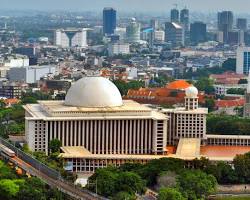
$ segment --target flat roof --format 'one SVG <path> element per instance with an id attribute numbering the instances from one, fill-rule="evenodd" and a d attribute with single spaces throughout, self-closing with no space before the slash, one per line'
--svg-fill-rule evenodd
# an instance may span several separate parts
<path id="1" fill-rule="evenodd" d="M 205 156 L 206 157 L 215 157 L 219 158 L 224 157 L 230 158 L 233 160 L 234 157 L 239 154 L 244 154 L 248 152 L 250 152 L 250 146 L 226 146 L 212 145 L 208 145 L 206 146 L 201 146 L 201 149 L 200 154 Z"/>
<path id="2" fill-rule="evenodd" d="M 32 120 L 33 119 L 44 119 L 49 120 L 58 119 L 62 120 L 67 119 L 81 119 L 79 118 L 87 119 L 85 118 L 92 119 L 149 119 L 164 120 L 169 118 L 165 114 L 156 111 L 152 109 L 145 105 L 140 104 L 132 100 L 124 100 L 122 106 L 112 107 L 96 108 L 86 107 L 82 107 L 68 106 L 64 104 L 64 101 L 39 101 L 38 104 L 28 104 L 24 106 L 25 110 L 30 114 L 30 116 L 26 115 L 26 119 Z"/>
<path id="3" fill-rule="evenodd" d="M 244 154 L 250 151 L 250 147 L 236 146 L 214 146 L 210 145 L 206 146 L 199 146 L 199 141 L 184 140 L 182 145 L 182 149 L 179 153 L 177 148 L 176 154 L 160 155 L 148 154 L 144 155 L 136 154 L 93 154 L 87 150 L 82 146 L 68 147 L 70 146 L 61 147 L 62 153 L 59 155 L 63 158 L 72 158 L 95 159 L 108 159 L 141 160 L 148 160 L 164 158 L 177 158 L 185 160 L 192 160 L 198 158 L 205 157 L 212 161 L 229 161 L 229 162 L 233 161 L 234 157 L 239 154 Z M 186 143 L 190 142 L 190 144 Z"/>
<path id="4" fill-rule="evenodd" d="M 176 154 L 177 156 L 186 157 L 199 157 L 200 155 L 200 149 L 201 139 L 195 138 L 180 138 L 177 149 Z"/>

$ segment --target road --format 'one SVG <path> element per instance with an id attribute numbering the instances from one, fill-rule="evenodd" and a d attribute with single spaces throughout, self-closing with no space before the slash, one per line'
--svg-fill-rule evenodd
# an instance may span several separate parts
<path id="1" fill-rule="evenodd" d="M 59 190 L 67 194 L 76 199 L 83 200 L 103 200 L 105 199 L 88 191 L 82 189 L 76 188 L 72 183 L 72 185 L 62 180 L 57 180 L 53 179 L 45 174 L 36 169 L 30 165 L 19 158 L 15 156 L 16 157 L 9 158 L 10 161 L 14 163 L 21 168 L 32 175 L 37 177 L 41 179 L 49 185 L 53 187 L 55 187 Z"/>

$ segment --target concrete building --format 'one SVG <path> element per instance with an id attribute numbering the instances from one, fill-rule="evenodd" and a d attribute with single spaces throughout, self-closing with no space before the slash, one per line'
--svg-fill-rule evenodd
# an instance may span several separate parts
<path id="1" fill-rule="evenodd" d="M 9 56 L 5 59 L 3 59 L 0 61 L 4 67 L 12 68 L 13 67 L 24 67 L 29 66 L 29 58 L 27 56 L 23 55 L 15 54 L 17 55 L 13 55 Z"/>
<path id="2" fill-rule="evenodd" d="M 179 22 L 179 10 L 175 8 L 173 10 L 172 8 L 170 12 L 170 16 L 171 22 L 179 23 L 177 22 Z"/>
<path id="3" fill-rule="evenodd" d="M 91 154 L 109 154 L 113 155 L 124 154 L 166 154 L 165 146 L 167 139 L 167 117 L 163 114 L 130 100 L 123 101 L 119 92 L 115 85 L 107 79 L 100 77 L 87 77 L 78 81 L 70 88 L 64 101 L 40 101 L 39 104 L 25 105 L 26 115 L 26 138 L 30 149 L 34 151 L 44 151 L 48 154 L 48 141 L 55 138 L 59 139 L 62 143 L 62 147 L 73 146 L 80 146 Z"/>
<path id="4" fill-rule="evenodd" d="M 2 97 L 10 99 L 17 98 L 21 98 L 22 92 L 22 91 L 21 87 L 15 84 L 16 83 L 12 83 L 10 84 L 4 84 L 0 86 L 0 97 Z"/>
<path id="5" fill-rule="evenodd" d="M 196 44 L 201 42 L 205 42 L 207 37 L 207 35 L 206 37 L 207 31 L 206 24 L 202 22 L 195 22 L 191 24 L 190 31 L 190 39 L 192 43 Z"/>
<path id="6" fill-rule="evenodd" d="M 192 86 L 185 88 L 185 100 L 184 107 L 173 109 L 158 109 L 139 104 L 131 100 L 122 100 L 120 93 L 113 83 L 107 79 L 100 77 L 86 77 L 77 81 L 69 90 L 64 101 L 41 101 L 36 104 L 29 104 L 24 106 L 25 110 L 25 131 L 26 141 L 29 147 L 33 151 L 43 151 L 49 153 L 48 145 L 50 140 L 57 138 L 62 142 L 61 153 L 60 155 L 63 159 L 66 166 L 69 171 L 80 172 L 94 172 L 97 168 L 101 168 L 110 165 L 118 166 L 128 162 L 134 162 L 145 163 L 153 159 L 157 159 L 166 157 L 178 158 L 191 161 L 196 158 L 206 157 L 213 161 L 222 161 L 232 162 L 235 155 L 245 153 L 250 151 L 250 136 L 234 136 L 206 135 L 206 120 L 207 108 L 198 108 L 198 92 L 196 88 Z"/>
<path id="7" fill-rule="evenodd" d="M 158 42 L 162 42 L 165 41 L 165 32 L 162 30 L 155 30 L 153 34 L 154 34 L 154 41 Z"/>
<path id="8" fill-rule="evenodd" d="M 247 88 L 245 96 L 245 101 L 244 110 L 244 114 L 243 112 L 244 117 L 250 117 L 250 74 L 249 72 L 248 83 Z"/>
<path id="9" fill-rule="evenodd" d="M 20 67 L 14 67 L 9 70 L 7 76 L 10 81 L 16 81 L 28 83 L 35 83 L 41 79 L 42 77 L 50 75 L 54 75 L 56 72 L 56 67 L 51 65 L 45 65 L 43 66 L 38 66 Z"/>
<path id="10" fill-rule="evenodd" d="M 248 30 L 247 29 L 247 19 L 245 18 L 237 18 L 237 20 L 236 25 L 237 29 L 244 31 Z"/>
<path id="11" fill-rule="evenodd" d="M 130 53 L 130 45 L 126 43 L 110 43 L 108 46 L 108 51 L 110 56 L 118 55 L 120 54 L 125 55 Z"/>
<path id="12" fill-rule="evenodd" d="M 181 10 L 180 15 L 180 23 L 182 24 L 184 31 L 185 37 L 187 37 L 189 32 L 189 10 L 186 8 L 185 8 Z"/>
<path id="13" fill-rule="evenodd" d="M 63 48 L 74 47 L 87 47 L 87 29 L 57 29 L 56 31 L 55 29 L 54 40 L 55 45 L 59 46 Z"/>
<path id="14" fill-rule="evenodd" d="M 136 43 L 140 42 L 140 23 L 137 22 L 135 18 L 132 18 L 130 23 L 129 24 L 126 28 L 126 41 L 129 43 Z"/>
<path id="15" fill-rule="evenodd" d="M 250 69 L 250 47 L 240 46 L 237 49 L 236 66 L 236 73 L 239 74 L 248 74 Z"/>
<path id="16" fill-rule="evenodd" d="M 223 42 L 226 43 L 228 42 L 228 36 L 229 30 L 230 32 L 233 28 L 233 15 L 232 11 L 221 11 L 223 12 L 218 12 L 218 30 L 223 32 Z"/>
<path id="17" fill-rule="evenodd" d="M 206 139 L 206 116 L 208 113 L 208 109 L 206 108 L 199 108 L 198 105 L 198 91 L 195 87 L 191 86 L 186 89 L 185 103 L 185 107 L 183 107 L 172 109 L 163 109 L 162 112 L 166 114 L 169 118 L 168 125 L 168 131 L 167 144 L 170 145 L 176 145 L 181 138 L 197 138 L 201 139 L 201 142 L 204 143 Z"/>
<path id="18" fill-rule="evenodd" d="M 173 22 L 166 22 L 165 25 L 165 40 L 166 42 L 170 42 L 173 46 L 180 46 L 184 45 L 185 41 L 184 35 L 184 31 L 181 25 L 178 24 Z"/>

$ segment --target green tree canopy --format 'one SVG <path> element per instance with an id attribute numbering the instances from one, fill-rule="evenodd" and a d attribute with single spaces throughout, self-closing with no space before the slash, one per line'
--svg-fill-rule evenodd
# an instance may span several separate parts
<path id="1" fill-rule="evenodd" d="M 177 189 L 173 188 L 161 188 L 159 192 L 158 197 L 157 199 L 160 200 L 185 200 L 185 199 L 182 195 Z"/>
<path id="2" fill-rule="evenodd" d="M 60 152 L 60 148 L 62 145 L 60 140 L 56 139 L 51 139 L 53 140 L 50 140 L 49 144 L 49 148 L 52 154 L 53 153 Z"/>
<path id="3" fill-rule="evenodd" d="M 216 191 L 217 183 L 217 182 L 214 176 L 210 175 L 198 170 L 184 170 L 178 177 L 178 182 L 180 190 L 183 195 L 189 199 L 199 199 L 204 198 L 213 193 Z"/>

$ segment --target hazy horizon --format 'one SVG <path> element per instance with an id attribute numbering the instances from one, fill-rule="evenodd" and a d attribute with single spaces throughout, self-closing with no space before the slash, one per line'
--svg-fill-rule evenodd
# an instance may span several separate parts
<path id="1" fill-rule="evenodd" d="M 247 0 L 211 0 L 207 1 L 203 0 L 69 0 L 44 0 L 40 1 L 32 0 L 0 0 L 1 4 L 1 9 L 8 10 L 31 10 L 50 11 L 54 10 L 75 11 L 98 11 L 103 9 L 103 7 L 113 7 L 119 11 L 124 12 L 164 12 L 168 11 L 173 8 L 175 3 L 178 4 L 178 8 L 182 9 L 186 6 L 188 8 L 192 11 L 209 12 L 216 12 L 222 10 L 231 10 L 236 13 L 248 13 L 249 11 L 248 6 L 244 6 Z"/>

